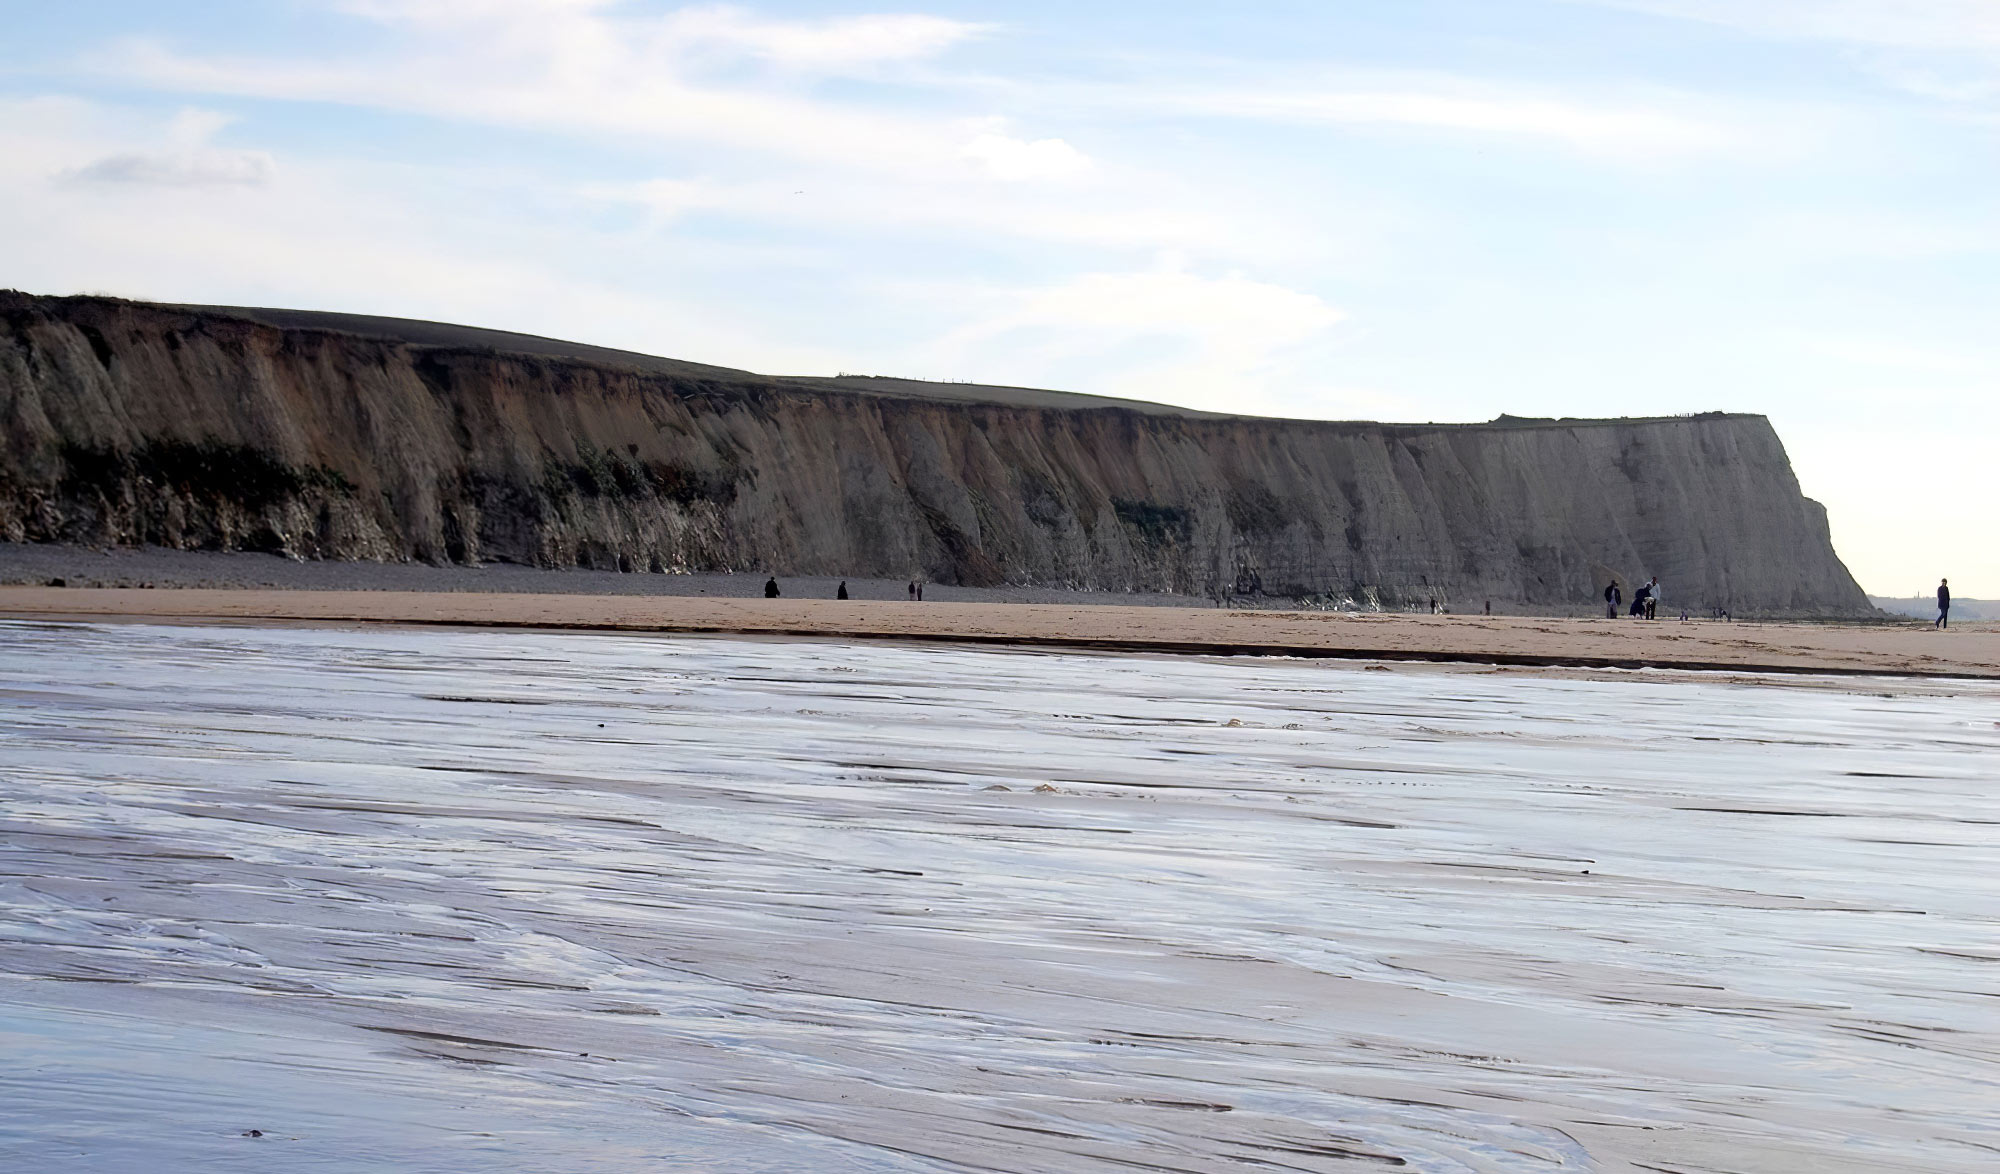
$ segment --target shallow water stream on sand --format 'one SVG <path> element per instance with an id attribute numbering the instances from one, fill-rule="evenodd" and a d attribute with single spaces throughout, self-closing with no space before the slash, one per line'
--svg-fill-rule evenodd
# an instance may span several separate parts
<path id="1" fill-rule="evenodd" d="M 760 1171 L 1992 1171 L 2000 1160 L 2000 689 L 1728 678 L 1559 679 L 1523 673 L 514 632 L 14 624 L 0 625 L 0 1161 L 5 1170 Z"/>

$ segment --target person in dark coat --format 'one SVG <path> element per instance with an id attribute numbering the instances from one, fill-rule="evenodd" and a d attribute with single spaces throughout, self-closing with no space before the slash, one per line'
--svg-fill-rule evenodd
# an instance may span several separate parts
<path id="1" fill-rule="evenodd" d="M 1934 623 L 1934 629 L 1948 628 L 1948 614 L 1951 598 L 1948 586 L 1948 580 L 1942 579 L 1936 595 L 1939 612 L 1938 618 Z"/>
<path id="2" fill-rule="evenodd" d="M 1650 593 L 1650 585 L 1643 584 L 1634 591 L 1630 611 L 1630 615 L 1643 618 L 1645 615 L 1646 603 Z"/>
<path id="3" fill-rule="evenodd" d="M 845 581 L 841 581 L 838 587 L 836 596 L 837 600 L 845 600 L 849 599 L 848 589 Z"/>
<path id="4" fill-rule="evenodd" d="M 1615 581 L 1606 587 L 1604 595 L 1607 606 L 1607 618 L 1617 618 L 1618 608 L 1623 602 L 1621 589 Z"/>
<path id="5" fill-rule="evenodd" d="M 764 587 L 764 596 L 767 598 L 778 598 L 780 594 L 779 586 L 774 576 L 768 579 Z"/>

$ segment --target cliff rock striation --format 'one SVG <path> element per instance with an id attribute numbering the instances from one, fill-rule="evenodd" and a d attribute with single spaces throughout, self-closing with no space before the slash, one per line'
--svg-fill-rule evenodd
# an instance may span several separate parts
<path id="1" fill-rule="evenodd" d="M 1401 425 L 1245 418 L 1064 393 L 866 378 L 779 378 L 466 327 L 304 312 L 186 307 L 0 292 L 0 539 L 275 551 L 303 558 L 517 563 L 649 571 L 740 570 L 1044 584 L 1395 607 L 1437 599 L 1451 607 L 1572 608 L 1598 600 L 1606 583 L 1661 576 L 1669 606 L 1749 614 L 1860 615 L 1872 609 L 1832 549 L 1823 508 L 1802 496 L 1780 441 L 1764 417 L 1723 414 L 1652 420 L 1501 420 L 1479 425 Z"/>

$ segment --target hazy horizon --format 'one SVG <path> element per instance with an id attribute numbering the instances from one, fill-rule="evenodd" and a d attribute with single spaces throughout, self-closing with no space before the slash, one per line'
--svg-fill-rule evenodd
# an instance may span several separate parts
<path id="1" fill-rule="evenodd" d="M 1659 416 L 1717 410 L 1770 416 L 1809 496 L 1827 504 L 1837 550 L 1869 593 L 1908 599 L 1948 576 L 1965 597 L 2000 597 L 2000 530 L 1992 520 L 2000 307 L 2000 8 L 1972 0 L 1767 0 L 1423 0 L 1396 6 L 976 3 L 691 5 L 600 0 L 225 0 L 189 12 L 118 1 L 20 11 L 0 52 L 1 286 L 190 303 L 279 306 L 457 322 L 779 374 L 851 372 L 1056 389 L 1263 415 L 1452 422 L 1519 416 Z"/>

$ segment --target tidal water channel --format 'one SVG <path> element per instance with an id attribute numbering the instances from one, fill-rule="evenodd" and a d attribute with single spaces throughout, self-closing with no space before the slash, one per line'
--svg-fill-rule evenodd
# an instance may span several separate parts
<path id="1" fill-rule="evenodd" d="M 2000 1169 L 2000 689 L 1983 685 L 1615 673 L 1580 680 L 1515 671 L 983 651 L 916 646 L 486 631 L 0 623 L 0 1169 L 28 1171 L 1176 1171 L 1989 1171 Z"/>

